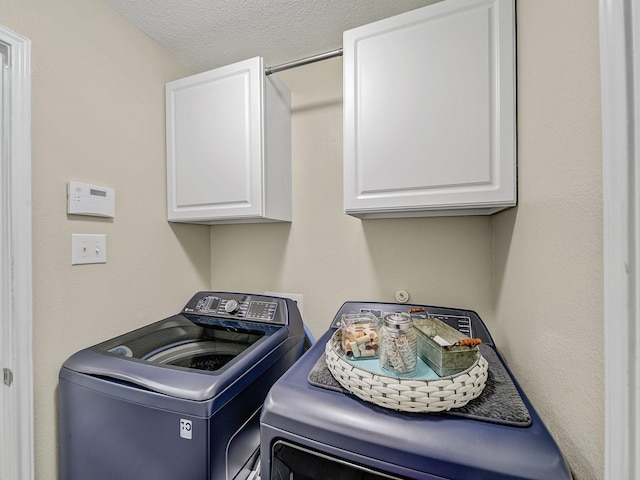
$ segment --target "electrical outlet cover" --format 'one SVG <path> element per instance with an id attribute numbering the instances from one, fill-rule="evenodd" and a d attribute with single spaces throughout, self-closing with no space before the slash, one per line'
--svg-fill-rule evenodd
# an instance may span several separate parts
<path id="1" fill-rule="evenodd" d="M 295 301 L 297 305 L 301 315 L 304 319 L 303 310 L 303 295 L 301 294 L 286 293 L 278 292 L 265 292 L 265 295 L 284 298 L 289 298 Z"/>

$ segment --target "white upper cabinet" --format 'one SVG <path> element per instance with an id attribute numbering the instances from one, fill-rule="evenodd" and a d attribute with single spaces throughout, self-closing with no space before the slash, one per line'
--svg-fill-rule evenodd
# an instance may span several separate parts
<path id="1" fill-rule="evenodd" d="M 166 89 L 167 167 L 168 221 L 210 224 L 227 223 L 246 223 L 270 221 L 291 221 L 291 119 L 289 90 L 276 76 L 265 76 L 263 58 L 258 57 L 168 83 Z"/>
<path id="2" fill-rule="evenodd" d="M 344 32 L 344 201 L 346 213 L 364 218 L 483 214 L 491 214 L 516 204 L 515 40 L 514 0 L 447 0 Z"/>

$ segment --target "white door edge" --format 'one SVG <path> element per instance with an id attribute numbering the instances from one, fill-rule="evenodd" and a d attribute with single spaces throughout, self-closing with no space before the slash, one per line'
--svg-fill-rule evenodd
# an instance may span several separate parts
<path id="1" fill-rule="evenodd" d="M 1 156 L 2 186 L 0 190 L 0 205 L 2 212 L 0 229 L 2 254 L 8 265 L 3 265 L 0 295 L 3 334 L 12 351 L 0 357 L 4 363 L 7 356 L 9 363 L 1 366 L 12 371 L 13 381 L 10 387 L 0 382 L 0 388 L 9 389 L 8 401 L 2 407 L 7 410 L 2 413 L 3 423 L 0 436 L 0 446 L 4 460 L 0 466 L 0 477 L 19 480 L 32 480 L 34 475 L 33 430 L 32 287 L 31 136 L 31 44 L 29 40 L 0 26 L 0 42 L 7 48 L 8 60 L 3 72 L 4 78 L 3 86 L 9 88 L 9 95 L 4 97 L 10 112 L 5 118 L 10 126 L 7 133 L 8 147 Z"/>
<path id="2" fill-rule="evenodd" d="M 640 47 L 638 22 L 640 18 L 640 3 L 635 0 L 599 0 L 602 104 L 603 158 L 604 310 L 605 392 L 605 478 L 611 480 L 638 478 L 640 470 L 637 452 L 639 445 L 640 386 L 638 376 L 640 370 L 637 357 L 640 352 L 638 316 L 640 296 L 640 247 L 638 230 L 640 226 L 640 184 L 638 171 L 640 142 L 637 129 L 640 125 L 639 86 Z"/>

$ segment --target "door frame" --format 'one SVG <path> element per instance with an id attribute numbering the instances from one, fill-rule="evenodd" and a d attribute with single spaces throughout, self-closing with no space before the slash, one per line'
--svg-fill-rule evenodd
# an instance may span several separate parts
<path id="1" fill-rule="evenodd" d="M 599 0 L 601 79 L 602 97 L 603 189 L 604 346 L 605 356 L 605 478 L 612 480 L 634 478 L 640 476 L 640 459 L 637 454 L 640 444 L 640 365 L 638 357 L 640 353 L 640 326 L 638 322 L 640 309 L 640 136 L 640 34 L 640 3 L 636 0 Z"/>
<path id="2" fill-rule="evenodd" d="M 0 388 L 8 389 L 7 401 L 3 405 L 0 446 L 4 460 L 0 466 L 0 477 L 21 480 L 32 480 L 34 476 L 33 423 L 33 384 L 32 331 L 33 320 L 32 289 L 32 220 L 31 197 L 31 44 L 29 40 L 5 28 L 0 26 L 0 43 L 7 52 L 7 65 L 2 67 L 3 89 L 9 88 L 8 94 L 2 94 L 9 112 L 3 114 L 4 150 L 0 156 L 0 206 L 2 213 L 0 220 L 0 246 L 3 263 L 0 285 L 0 326 L 3 336 L 2 368 L 10 368 L 13 380 L 9 387 L 0 381 Z"/>

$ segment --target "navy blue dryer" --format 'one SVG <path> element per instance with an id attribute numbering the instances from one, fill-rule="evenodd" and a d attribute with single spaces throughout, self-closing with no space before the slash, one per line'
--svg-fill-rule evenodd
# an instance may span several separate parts
<path id="1" fill-rule="evenodd" d="M 59 373 L 60 479 L 68 480 L 229 480 L 248 476 L 259 452 L 259 412 L 270 386 L 303 354 L 304 336 L 303 323 L 295 302 L 286 299 L 246 294 L 219 292 L 200 292 L 191 299 L 181 313 L 76 353 L 65 362 Z"/>
<path id="2" fill-rule="evenodd" d="M 357 480 L 402 479 L 431 480 L 441 479 L 458 480 L 563 480 L 571 478 L 570 470 L 559 448 L 533 407 L 502 360 L 487 329 L 474 311 L 418 305 L 347 302 L 338 311 L 329 329 L 315 344 L 271 389 L 263 407 L 261 419 L 261 480 Z M 325 345 L 339 326 L 342 314 L 372 311 L 379 317 L 392 312 L 407 311 L 411 308 L 424 308 L 428 314 L 437 317 L 470 336 L 482 338 L 481 352 L 489 363 L 489 376 L 482 395 L 461 408 L 444 413 L 404 413 L 391 410 L 366 402 L 343 390 L 328 371 L 324 358 Z"/>

